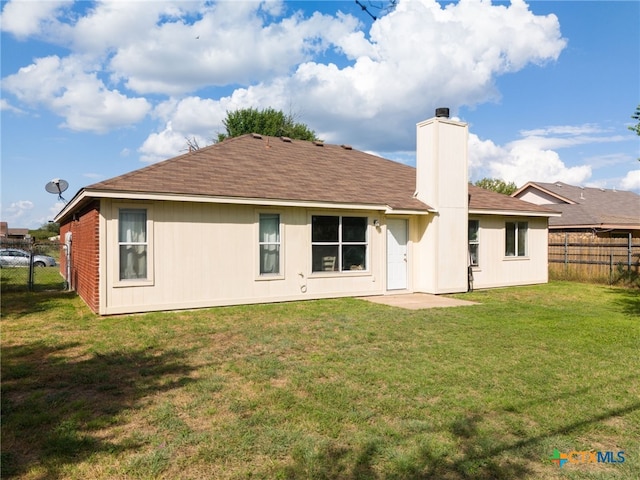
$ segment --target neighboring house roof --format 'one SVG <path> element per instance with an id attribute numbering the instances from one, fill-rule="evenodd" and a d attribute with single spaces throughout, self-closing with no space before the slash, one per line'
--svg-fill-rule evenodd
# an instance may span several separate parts
<path id="1" fill-rule="evenodd" d="M 29 233 L 29 229 L 25 228 L 9 228 L 7 222 L 0 222 L 0 237 L 4 238 L 23 239 L 27 237 Z"/>
<path id="2" fill-rule="evenodd" d="M 640 228 L 640 196 L 630 191 L 572 186 L 561 182 L 550 183 L 534 182 L 529 182 L 513 194 L 513 196 L 520 196 L 529 191 L 535 191 L 542 192 L 555 210 L 562 212 L 562 216 L 550 219 L 549 228 L 587 227 L 592 228 Z"/>
<path id="3" fill-rule="evenodd" d="M 203 197 L 241 200 L 252 199 L 298 202 L 315 202 L 348 205 L 387 206 L 391 212 L 413 211 L 426 213 L 434 209 L 415 198 L 416 180 L 416 168 L 343 146 L 250 134 L 234 138 L 88 186 L 81 190 L 58 216 L 57 220 L 63 218 L 78 205 L 79 199 L 106 196 L 119 197 L 186 196 L 195 200 Z M 542 215 L 554 214 L 549 209 L 470 185 L 470 210 L 477 210 L 481 213 L 504 212 L 528 213 Z"/>
<path id="4" fill-rule="evenodd" d="M 533 204 L 525 201 L 469 184 L 469 209 L 470 213 L 488 213 L 511 212 L 519 212 L 525 214 L 552 216 L 558 213 L 556 209 Z"/>

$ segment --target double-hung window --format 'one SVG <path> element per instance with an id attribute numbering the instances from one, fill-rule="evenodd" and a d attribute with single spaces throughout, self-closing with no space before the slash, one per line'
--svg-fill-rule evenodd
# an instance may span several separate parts
<path id="1" fill-rule="evenodd" d="M 275 213 L 261 213 L 259 216 L 259 257 L 260 265 L 259 269 L 260 275 L 276 275 L 280 274 L 280 249 L 281 245 L 280 226 L 280 215 Z"/>
<path id="2" fill-rule="evenodd" d="M 367 217 L 343 216 L 319 216 L 312 216 L 312 272 L 333 271 L 355 271 L 367 269 L 367 242 L 368 222 Z"/>
<path id="3" fill-rule="evenodd" d="M 119 256 L 119 280 L 148 280 L 148 254 L 147 209 L 119 209 L 119 215 L 118 234 Z"/>
<path id="4" fill-rule="evenodd" d="M 527 254 L 527 242 L 528 222 L 505 222 L 505 256 L 510 257 L 525 257 Z"/>
<path id="5" fill-rule="evenodd" d="M 474 267 L 479 266 L 479 220 L 468 220 L 468 242 L 469 260 L 469 264 Z"/>

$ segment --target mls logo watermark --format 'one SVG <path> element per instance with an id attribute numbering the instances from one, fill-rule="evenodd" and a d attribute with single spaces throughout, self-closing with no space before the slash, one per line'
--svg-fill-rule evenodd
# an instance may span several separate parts
<path id="1" fill-rule="evenodd" d="M 574 464 L 607 463 L 614 464 L 625 463 L 625 452 L 621 450 L 616 452 L 612 451 L 577 451 L 573 450 L 567 453 L 561 453 L 558 449 L 554 449 L 553 454 L 550 458 L 550 460 L 561 468 L 567 463 Z"/>

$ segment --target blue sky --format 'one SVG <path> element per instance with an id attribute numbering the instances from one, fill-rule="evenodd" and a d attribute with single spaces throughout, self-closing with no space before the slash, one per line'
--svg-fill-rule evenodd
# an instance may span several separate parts
<path id="1" fill-rule="evenodd" d="M 455 117 L 470 124 L 470 181 L 487 176 L 523 184 L 527 181 L 556 181 L 640 192 L 640 138 L 627 129 L 640 98 L 640 1 L 516 1 L 510 2 L 399 0 L 395 9 L 378 9 L 390 2 L 363 1 L 378 18 L 375 22 L 353 1 L 254 2 L 246 1 L 201 2 L 173 1 L 69 2 L 51 1 L 1 2 L 1 148 L 2 198 L 0 218 L 12 227 L 34 228 L 53 218 L 63 205 L 43 188 L 52 178 L 63 178 L 71 184 L 64 196 L 68 201 L 80 188 L 182 153 L 187 147 L 186 138 L 195 138 L 201 146 L 213 143 L 228 109 L 273 107 L 293 114 L 329 143 L 343 143 L 405 163 L 415 164 L 415 123 L 433 116 L 434 108 L 447 105 Z"/>

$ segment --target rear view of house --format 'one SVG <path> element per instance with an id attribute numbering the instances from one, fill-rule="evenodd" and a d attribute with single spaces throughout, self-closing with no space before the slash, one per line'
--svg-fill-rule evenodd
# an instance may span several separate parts
<path id="1" fill-rule="evenodd" d="M 234 138 L 86 187 L 79 191 L 55 219 L 61 223 L 61 235 L 70 245 L 70 284 L 96 313 L 110 314 L 350 296 L 379 295 L 402 292 L 453 293 L 468 290 L 468 266 L 472 264 L 475 288 L 547 282 L 547 219 L 557 214 L 547 208 L 470 186 L 467 180 L 467 124 L 451 120 L 442 110 L 439 116 L 417 124 L 417 169 L 362 152 L 347 146 L 254 135 Z"/>

